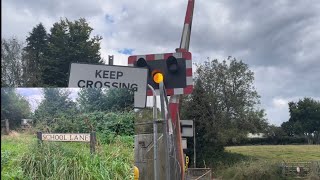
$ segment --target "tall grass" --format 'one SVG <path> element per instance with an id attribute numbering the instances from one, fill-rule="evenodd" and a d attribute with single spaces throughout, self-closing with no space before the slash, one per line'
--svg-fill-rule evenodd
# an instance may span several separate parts
<path id="1" fill-rule="evenodd" d="M 84 143 L 50 142 L 44 142 L 38 145 L 35 141 L 31 142 L 24 152 L 21 152 L 15 161 L 10 161 L 11 156 L 10 151 L 2 149 L 1 156 L 8 160 L 2 162 L 4 169 L 2 169 L 1 174 L 2 179 L 43 179 L 54 180 L 58 179 L 91 180 L 102 179 L 106 180 L 110 179 L 115 180 L 119 179 L 120 180 L 133 179 L 132 167 L 133 165 L 133 149 L 131 143 L 128 142 L 130 138 L 116 137 L 113 143 L 109 144 L 105 144 L 98 146 L 95 154 L 91 156 L 90 151 L 89 144 Z M 13 170 L 16 173 L 12 173 L 12 168 L 15 167 Z"/>
<path id="2" fill-rule="evenodd" d="M 267 161 L 246 161 L 248 162 L 242 161 L 244 162 L 239 163 L 228 168 L 221 173 L 220 178 L 224 179 L 237 180 L 277 180 L 286 179 L 281 176 L 281 171 L 277 163 L 275 163 Z"/>
<path id="3" fill-rule="evenodd" d="M 260 145 L 258 146 L 238 146 L 226 147 L 225 150 L 226 150 L 220 161 L 215 161 L 214 172 L 214 176 L 223 179 L 231 179 L 240 180 L 253 179 L 266 180 L 270 179 L 274 180 L 283 179 L 294 179 L 294 177 L 288 176 L 283 176 L 282 172 L 281 164 L 284 162 L 299 162 L 320 161 L 320 145 Z M 320 177 L 316 174 L 312 174 L 312 172 L 304 179 L 309 179 L 320 180 Z"/>

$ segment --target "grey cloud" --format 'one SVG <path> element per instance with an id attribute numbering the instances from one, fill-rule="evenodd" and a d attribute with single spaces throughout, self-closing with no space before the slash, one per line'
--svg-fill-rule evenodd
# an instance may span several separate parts
<path id="1" fill-rule="evenodd" d="M 157 3 L 154 1 L 145 1 L 145 3 L 138 4 L 130 4 L 133 2 L 128 2 L 131 8 L 125 8 L 126 15 L 119 19 L 115 19 L 114 26 L 109 31 L 115 32 L 113 37 L 118 39 L 121 42 L 116 42 L 117 45 L 124 47 L 124 45 L 119 45 L 124 43 L 126 47 L 136 49 L 138 46 L 137 53 L 145 53 L 148 51 L 153 54 L 155 47 L 162 47 L 166 49 L 170 49 L 172 51 L 179 46 L 180 38 L 182 30 L 183 21 L 185 9 L 178 6 L 186 3 L 178 3 L 175 7 L 166 8 L 166 2 L 157 1 Z M 181 20 L 177 22 L 172 21 L 172 19 L 176 19 L 179 15 Z M 120 9 L 122 3 L 115 5 Z"/>
<path id="2" fill-rule="evenodd" d="M 27 10 L 31 12 L 34 16 L 38 16 L 57 17 L 64 16 L 72 18 L 87 17 L 94 16 L 99 14 L 103 12 L 100 3 L 92 1 L 82 0 L 70 0 L 66 1 L 60 0 L 48 0 L 50 1 L 42 0 L 30 0 L 26 1 L 20 0 L 6 0 L 6 2 L 5 3 L 15 7 L 16 10 L 19 11 Z"/>
<path id="3" fill-rule="evenodd" d="M 313 36 L 318 29 L 313 28 L 310 33 L 307 35 L 302 31 L 316 24 L 318 28 L 320 25 L 319 17 L 320 13 L 314 8 L 309 8 L 307 12 L 304 8 L 307 4 L 299 8 L 301 4 L 288 5 L 288 7 L 281 7 L 275 6 L 275 1 L 259 1 L 259 3 L 252 3 L 257 1 L 247 1 L 239 3 L 235 1 L 231 1 L 223 6 L 226 7 L 228 12 L 228 19 L 230 22 L 220 27 L 213 26 L 214 22 L 203 23 L 194 27 L 193 36 L 194 44 L 197 46 L 196 51 L 200 51 L 204 49 L 210 52 L 209 48 L 222 51 L 227 55 L 232 55 L 237 56 L 237 52 L 250 51 L 243 59 L 247 59 L 249 63 L 256 65 L 282 65 L 287 63 L 288 61 L 295 60 L 295 55 L 301 48 L 301 42 L 306 36 Z M 200 13 L 194 20 L 196 25 L 197 18 L 208 17 Z M 199 5 L 202 9 L 205 3 Z M 224 3 L 222 0 L 220 3 Z"/>
<path id="4" fill-rule="evenodd" d="M 190 50 L 195 56 L 194 62 L 203 62 L 207 57 L 216 58 L 226 58 L 230 55 L 242 60 L 255 70 L 255 84 L 262 99 L 262 107 L 267 109 L 270 114 L 270 122 L 278 115 L 283 116 L 288 113 L 284 110 L 279 111 L 272 107 L 272 99 L 276 97 L 288 98 L 302 96 L 319 97 L 320 82 L 320 0 L 272 0 L 268 1 L 254 0 L 241 1 L 229 0 L 201 1 L 197 0 L 195 5 Z M 48 18 L 48 24 L 57 21 L 59 17 L 77 18 L 82 17 L 87 18 L 91 26 L 95 29 L 94 34 L 99 34 L 103 36 L 103 45 L 105 49 L 116 51 L 123 48 L 135 49 L 134 54 L 171 52 L 179 46 L 187 2 L 187 0 L 170 1 L 144 0 L 134 1 L 130 0 L 104 1 L 78 1 L 74 0 L 66 1 L 53 0 L 49 1 L 38 1 L 6 0 L 2 3 L 16 11 L 8 11 L 2 16 L 7 19 L 3 28 L 6 34 L 13 32 L 17 34 L 29 32 L 35 24 L 33 17 L 38 21 Z M 107 23 L 106 14 L 112 17 L 112 23 Z M 20 21 L 24 14 L 27 18 L 26 21 Z M 21 18 L 15 21 L 15 17 Z"/>

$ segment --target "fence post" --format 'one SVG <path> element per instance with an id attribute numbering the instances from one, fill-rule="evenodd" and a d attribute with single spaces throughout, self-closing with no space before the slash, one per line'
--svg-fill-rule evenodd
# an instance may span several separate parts
<path id="1" fill-rule="evenodd" d="M 310 171 L 312 172 L 309 172 L 313 175 L 320 176 L 320 161 L 316 162 L 318 161 L 312 161 L 310 167 L 311 165 Z"/>
<path id="2" fill-rule="evenodd" d="M 39 146 L 41 143 L 42 145 L 42 132 L 37 132 L 37 137 Z"/>
<path id="3" fill-rule="evenodd" d="M 10 130 L 9 127 L 9 123 L 8 119 L 5 119 L 6 132 L 8 135 Z"/>
<path id="4" fill-rule="evenodd" d="M 91 132 L 90 135 L 90 153 L 93 154 L 95 153 L 96 137 L 96 132 Z"/>

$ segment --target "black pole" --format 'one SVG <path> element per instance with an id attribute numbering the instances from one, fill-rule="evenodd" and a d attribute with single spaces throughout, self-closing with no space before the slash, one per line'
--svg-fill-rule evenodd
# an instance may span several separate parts
<path id="1" fill-rule="evenodd" d="M 196 140 L 195 125 L 195 120 L 193 120 L 193 137 L 194 135 L 193 139 L 194 143 L 193 144 L 194 148 L 193 146 L 194 150 L 194 168 L 196 168 Z"/>
<path id="2" fill-rule="evenodd" d="M 108 55 L 108 59 L 109 61 L 108 65 L 113 65 L 114 59 L 114 55 Z"/>
<path id="3" fill-rule="evenodd" d="M 37 132 L 37 137 L 39 146 L 41 143 L 42 145 L 42 132 Z"/>

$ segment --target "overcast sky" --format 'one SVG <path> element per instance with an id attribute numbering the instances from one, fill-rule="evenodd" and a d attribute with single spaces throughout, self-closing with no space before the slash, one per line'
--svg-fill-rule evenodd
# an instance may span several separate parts
<path id="1" fill-rule="evenodd" d="M 255 73 L 255 86 L 261 97 L 261 107 L 266 109 L 267 117 L 270 123 L 278 125 L 288 120 L 288 101 L 297 100 L 306 96 L 320 100 L 320 0 L 270 0 L 266 1 L 256 0 L 196 0 L 194 12 L 190 50 L 193 55 L 193 61 L 200 64 L 208 57 L 222 60 L 230 56 L 243 60 Z M 87 19 L 91 27 L 94 28 L 93 35 L 99 35 L 103 37 L 101 53 L 105 60 L 110 54 L 115 56 L 114 65 L 127 65 L 127 57 L 131 54 L 144 54 L 172 52 L 179 46 L 187 0 L 141 0 L 137 1 L 127 0 L 70 0 L 66 1 L 58 0 L 2 0 L 2 37 L 6 38 L 14 36 L 23 41 L 35 25 L 42 22 L 49 31 L 53 23 L 64 17 L 73 20 L 83 17 Z M 41 100 L 40 90 L 35 89 L 23 90 L 18 90 L 34 102 Z M 74 98 L 76 93 L 72 93 Z"/>

